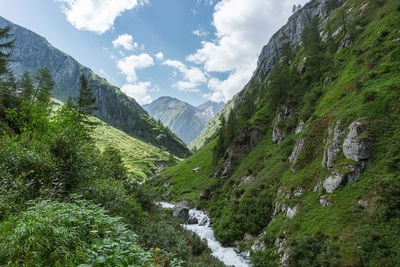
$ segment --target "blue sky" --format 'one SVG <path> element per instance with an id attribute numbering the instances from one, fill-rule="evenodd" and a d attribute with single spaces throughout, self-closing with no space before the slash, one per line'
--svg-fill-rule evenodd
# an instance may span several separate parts
<path id="1" fill-rule="evenodd" d="M 293 4 L 304 4 L 307 0 L 39 0 L 0 0 L 0 15 L 45 37 L 51 44 L 74 57 L 81 63 L 120 88 L 129 95 L 133 97 L 142 105 L 167 94 L 197 106 L 208 100 L 225 102 L 242 89 L 249 80 L 255 68 L 259 53 L 272 34 L 284 24 L 290 15 Z"/>

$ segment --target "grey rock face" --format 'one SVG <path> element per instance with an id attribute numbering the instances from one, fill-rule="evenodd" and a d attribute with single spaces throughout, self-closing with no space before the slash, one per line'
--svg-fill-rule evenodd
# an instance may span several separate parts
<path id="1" fill-rule="evenodd" d="M 334 129 L 329 128 L 328 133 L 328 137 L 325 144 L 325 148 L 323 160 L 323 167 L 326 167 L 329 171 L 333 168 L 335 160 L 336 160 L 337 156 L 341 149 L 340 148 L 340 144 L 341 138 L 345 135 L 345 131 L 340 128 L 340 122 L 338 121 Z"/>
<path id="2" fill-rule="evenodd" d="M 189 219 L 189 209 L 188 205 L 186 201 L 183 201 L 176 204 L 173 209 L 173 216 L 178 218 L 179 219 L 183 222 L 186 223 Z"/>
<path id="3" fill-rule="evenodd" d="M 364 127 L 360 121 L 354 121 L 349 127 L 349 132 L 343 143 L 343 152 L 346 158 L 351 159 L 355 161 L 360 161 L 369 159 L 372 151 L 372 142 L 367 138 L 363 138 L 359 136 L 366 132 Z"/>
<path id="4" fill-rule="evenodd" d="M 282 105 L 278 113 L 273 126 L 272 137 L 273 143 L 276 144 L 280 144 L 284 138 L 285 138 L 286 134 L 285 130 L 280 128 L 278 124 L 282 121 L 291 117 L 292 111 L 291 109 L 284 105 Z"/>
<path id="5" fill-rule="evenodd" d="M 300 41 L 302 31 L 311 21 L 313 17 L 317 16 L 322 18 L 326 16 L 328 12 L 328 6 L 327 4 L 328 0 L 318 0 L 311 3 L 311 2 L 307 4 L 300 10 L 290 17 L 286 25 L 285 25 L 277 32 L 272 36 L 268 43 L 263 49 L 258 59 L 257 68 L 253 76 L 260 78 L 269 74 L 276 62 L 280 59 L 282 46 L 286 43 L 290 43 L 292 45 Z"/>
<path id="6" fill-rule="evenodd" d="M 301 133 L 304 127 L 304 121 L 301 120 L 298 125 L 295 131 L 295 134 L 297 134 Z"/>
<path id="7" fill-rule="evenodd" d="M 263 138 L 263 134 L 257 129 L 251 129 L 245 128 L 234 140 L 225 153 L 222 164 L 219 164 L 214 172 L 214 177 L 219 177 L 226 178 L 230 177 L 233 171 L 234 165 L 231 159 L 239 160 L 241 159 L 257 146 L 257 145 Z"/>
<path id="8" fill-rule="evenodd" d="M 305 143 L 305 138 L 301 137 L 296 143 L 292 152 L 289 158 L 290 167 L 293 173 L 295 173 L 296 172 L 295 165 L 297 161 L 299 153 L 304 149 L 306 142 Z"/>

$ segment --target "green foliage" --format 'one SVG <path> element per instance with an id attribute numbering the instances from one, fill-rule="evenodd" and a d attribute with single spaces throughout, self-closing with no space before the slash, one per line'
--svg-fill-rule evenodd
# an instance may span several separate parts
<path id="1" fill-rule="evenodd" d="M 339 248 L 324 241 L 325 237 L 322 236 L 317 239 L 305 234 L 292 240 L 290 244 L 289 257 L 289 266 L 302 266 L 306 267 L 310 266 L 340 266 L 341 262 L 340 263 Z"/>
<path id="2" fill-rule="evenodd" d="M 74 203 L 61 203 L 54 201 L 42 201 L 33 205 L 23 212 L 11 217 L 0 225 L 0 263 L 15 266 L 25 265 L 32 266 L 46 266 L 75 265 L 83 264 L 91 266 L 125 266 L 130 265 L 149 266 L 150 254 L 141 249 L 136 243 L 136 235 L 125 226 L 118 218 L 108 216 L 105 210 L 86 201 L 74 199 Z"/>
<path id="3" fill-rule="evenodd" d="M 49 106 L 51 98 L 51 92 L 53 89 L 55 85 L 55 83 L 52 79 L 52 75 L 50 69 L 47 67 L 43 67 L 45 68 L 38 69 L 34 78 L 36 85 L 32 99 L 32 102 L 37 101 L 45 105 L 45 106 Z"/>
<path id="4" fill-rule="evenodd" d="M 8 67 L 7 65 L 9 61 L 10 54 L 10 50 L 12 49 L 14 45 L 14 41 L 9 39 L 12 37 L 10 33 L 11 27 L 6 27 L 4 28 L 0 28 L 0 75 L 2 75 L 8 71 Z"/>

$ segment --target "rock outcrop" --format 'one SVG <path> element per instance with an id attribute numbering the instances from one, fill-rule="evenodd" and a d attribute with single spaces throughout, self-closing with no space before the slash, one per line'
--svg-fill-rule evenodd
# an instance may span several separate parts
<path id="1" fill-rule="evenodd" d="M 306 144 L 306 142 L 305 138 L 301 137 L 296 143 L 292 152 L 289 158 L 290 167 L 293 173 L 297 172 L 296 171 L 295 167 L 298 157 L 300 153 L 304 148 Z"/>
<path id="2" fill-rule="evenodd" d="M 219 177 L 220 175 L 223 179 L 230 177 L 232 173 L 235 166 L 233 162 L 242 159 L 246 155 L 253 149 L 254 149 L 259 142 L 263 139 L 263 134 L 257 129 L 251 129 L 245 128 L 234 140 L 230 146 L 229 146 L 224 155 L 223 160 L 217 167 L 214 172 L 214 177 Z"/>
<path id="3" fill-rule="evenodd" d="M 334 129 L 330 128 L 328 130 L 328 135 L 326 139 L 325 140 L 325 146 L 323 158 L 322 166 L 328 168 L 326 169 L 331 170 L 333 168 L 335 160 L 336 160 L 337 156 L 341 149 L 340 150 L 340 145 L 341 139 L 345 135 L 345 131 L 340 128 L 341 123 L 338 121 Z"/>
<path id="4" fill-rule="evenodd" d="M 258 59 L 257 68 L 253 75 L 259 79 L 269 74 L 276 62 L 280 59 L 282 46 L 286 43 L 293 45 L 300 41 L 302 31 L 311 21 L 313 17 L 317 16 L 323 19 L 328 13 L 328 0 L 318 0 L 310 2 L 290 17 L 286 25 L 285 25 L 277 32 L 272 36 L 268 43 L 263 49 Z"/>
<path id="5" fill-rule="evenodd" d="M 345 132 L 340 129 L 340 124 L 338 121 L 332 134 L 332 129 L 329 129 L 328 136 L 325 147 L 323 162 L 323 166 L 326 167 L 331 174 L 328 178 L 324 180 L 323 185 L 327 193 L 331 193 L 339 187 L 353 181 L 359 177 L 361 173 L 367 166 L 366 161 L 370 158 L 372 151 L 372 142 L 369 138 L 365 128 L 359 119 L 349 126 L 349 132 L 345 138 L 341 146 L 341 138 L 345 136 Z M 334 168 L 334 164 L 338 154 L 341 150 L 346 158 L 354 161 L 354 163 L 346 163 L 337 168 Z M 329 139 L 333 134 L 333 138 L 331 140 Z"/>
<path id="6" fill-rule="evenodd" d="M 358 162 L 360 161 L 369 159 L 372 151 L 372 141 L 366 136 L 362 136 L 366 134 L 366 130 L 360 121 L 354 121 L 349 127 L 349 132 L 343 143 L 343 152 L 346 158 L 351 159 Z"/>
<path id="7" fill-rule="evenodd" d="M 282 105 L 279 110 L 277 114 L 277 116 L 273 125 L 272 135 L 272 139 L 274 144 L 280 144 L 285 137 L 286 135 L 286 130 L 279 126 L 279 124 L 280 122 L 289 118 L 290 118 L 291 114 L 292 114 L 292 110 L 288 107 L 284 105 Z"/>

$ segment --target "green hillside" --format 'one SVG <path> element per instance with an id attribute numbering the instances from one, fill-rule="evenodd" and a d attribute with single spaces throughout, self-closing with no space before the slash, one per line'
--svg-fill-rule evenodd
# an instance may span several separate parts
<path id="1" fill-rule="evenodd" d="M 398 1 L 371 1 L 349 0 L 335 10 L 337 1 L 329 1 L 333 10 L 327 17 L 312 21 L 303 31 L 301 43 L 282 46 L 280 60 L 267 75 L 255 76 L 239 95 L 240 103 L 233 111 L 235 126 L 233 131 L 228 119 L 224 127 L 220 125 L 215 140 L 186 160 L 160 174 L 156 179 L 163 182 L 171 181 L 171 200 L 178 201 L 187 196 L 197 207 L 205 209 L 212 215 L 217 239 L 226 244 L 237 244 L 243 250 L 251 250 L 251 258 L 254 266 L 391 266 L 397 266 L 400 259 L 399 185 L 400 103 L 400 6 Z M 163 195 L 167 190 L 160 186 L 155 189 Z M 200 172 L 193 174 L 194 167 L 202 167 Z M 359 149 L 354 155 L 348 152 L 355 147 Z M 305 6 L 312 7 L 314 0 Z"/>
<path id="2" fill-rule="evenodd" d="M 96 145 L 103 151 L 106 147 L 111 146 L 117 148 L 121 153 L 124 165 L 127 169 L 129 174 L 133 179 L 140 180 L 147 178 L 153 174 L 158 169 L 165 168 L 169 158 L 169 153 L 159 148 L 131 136 L 101 121 L 101 125 L 96 128 L 93 133 L 93 136 L 96 141 Z M 100 122 L 97 118 L 96 121 Z"/>

